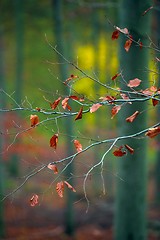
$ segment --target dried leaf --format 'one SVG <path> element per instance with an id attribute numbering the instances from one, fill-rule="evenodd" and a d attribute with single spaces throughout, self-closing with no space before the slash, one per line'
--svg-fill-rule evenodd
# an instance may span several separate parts
<path id="1" fill-rule="evenodd" d="M 79 100 L 79 97 L 75 96 L 76 95 L 72 95 L 68 97 L 74 100 Z"/>
<path id="2" fill-rule="evenodd" d="M 136 87 L 140 85 L 141 81 L 140 79 L 136 78 L 135 79 L 128 81 L 130 82 L 126 85 L 129 87 Z"/>
<path id="3" fill-rule="evenodd" d="M 143 46 L 142 42 L 139 42 L 139 46 L 141 50 L 143 47 Z"/>
<path id="4" fill-rule="evenodd" d="M 35 206 L 40 202 L 38 202 L 39 196 L 36 194 L 35 194 L 31 197 L 30 202 L 30 206 L 34 207 Z"/>
<path id="5" fill-rule="evenodd" d="M 125 47 L 126 52 L 128 52 L 131 46 L 132 42 L 132 41 L 133 40 L 129 39 L 125 42 L 124 49 Z"/>
<path id="6" fill-rule="evenodd" d="M 53 109 L 54 110 L 58 105 L 61 99 L 61 97 L 60 97 L 53 102 L 54 103 L 50 103 L 51 109 Z"/>
<path id="7" fill-rule="evenodd" d="M 158 100 L 154 99 L 152 99 L 152 103 L 154 107 L 155 106 L 160 102 Z"/>
<path id="8" fill-rule="evenodd" d="M 119 106 L 114 106 L 111 111 L 111 115 L 112 115 L 111 119 L 113 119 L 116 114 L 118 113 L 121 108 L 121 105 L 117 105 Z"/>
<path id="9" fill-rule="evenodd" d="M 64 188 L 64 182 L 62 181 L 60 182 L 58 182 L 56 186 L 56 190 L 58 194 L 59 197 L 63 198 Z"/>
<path id="10" fill-rule="evenodd" d="M 115 30 L 112 34 L 112 40 L 118 39 L 119 35 L 119 31 L 117 30 Z"/>
<path id="11" fill-rule="evenodd" d="M 102 101 L 107 101 L 112 104 L 113 104 L 116 99 L 114 96 L 108 96 L 104 97 L 102 97 L 98 98 L 104 100 Z"/>
<path id="12" fill-rule="evenodd" d="M 69 78 L 68 78 L 62 83 L 67 84 L 67 82 L 68 82 L 76 78 L 78 78 L 78 76 L 73 74 L 71 74 Z"/>
<path id="13" fill-rule="evenodd" d="M 117 77 L 121 75 L 121 73 L 118 73 L 114 75 L 111 79 L 114 81 Z"/>
<path id="14" fill-rule="evenodd" d="M 77 151 L 77 152 L 81 152 L 82 150 L 82 145 L 78 140 L 74 140 L 74 144 Z"/>
<path id="15" fill-rule="evenodd" d="M 69 97 L 67 97 L 63 99 L 62 102 L 62 106 L 65 110 L 67 108 L 70 112 L 71 110 L 71 108 L 68 103 Z"/>
<path id="16" fill-rule="evenodd" d="M 119 95 L 125 100 L 128 100 L 126 101 L 130 104 L 132 104 L 132 102 L 127 101 L 130 100 L 128 96 L 127 95 L 122 93 L 122 94 Z"/>
<path id="17" fill-rule="evenodd" d="M 121 146 L 118 148 L 113 152 L 114 156 L 119 157 L 121 157 L 125 155 L 126 153 L 127 152 L 123 150 L 122 152 L 122 150 L 123 146 Z"/>
<path id="18" fill-rule="evenodd" d="M 126 28 L 122 29 L 118 27 L 116 27 L 117 30 L 124 34 L 128 35 L 129 33 L 128 29 Z"/>
<path id="19" fill-rule="evenodd" d="M 82 119 L 83 107 L 81 107 L 78 113 L 75 118 L 75 121 L 81 119 Z"/>
<path id="20" fill-rule="evenodd" d="M 156 127 L 154 128 L 150 128 L 145 135 L 151 138 L 153 138 L 159 134 L 160 134 L 160 127 Z"/>
<path id="21" fill-rule="evenodd" d="M 93 104 L 91 108 L 90 106 L 90 113 L 92 113 L 98 110 L 102 105 L 103 104 L 97 103 L 95 104 Z"/>
<path id="22" fill-rule="evenodd" d="M 51 137 L 50 142 L 50 147 L 53 147 L 55 150 L 57 148 L 58 138 L 58 134 L 55 134 Z"/>
<path id="23" fill-rule="evenodd" d="M 139 114 L 140 112 L 139 111 L 135 111 L 132 115 L 127 118 L 126 117 L 126 121 L 132 123 Z"/>
<path id="24" fill-rule="evenodd" d="M 76 191 L 73 187 L 74 186 L 70 185 L 67 181 L 64 181 L 64 182 L 68 188 L 72 190 L 73 192 L 77 192 Z"/>
<path id="25" fill-rule="evenodd" d="M 134 149 L 129 146 L 130 145 L 125 144 L 126 149 L 132 154 L 134 153 Z"/>
<path id="26" fill-rule="evenodd" d="M 53 170 L 54 174 L 58 174 L 58 169 L 56 165 L 56 164 L 49 163 L 47 167 L 52 170 Z"/>
<path id="27" fill-rule="evenodd" d="M 39 117 L 36 115 L 31 115 L 30 117 L 31 127 L 32 127 L 36 126 L 39 122 Z"/>
<path id="28" fill-rule="evenodd" d="M 151 11 L 149 10 L 153 9 L 153 6 L 150 7 L 142 13 L 142 17 L 143 16 L 147 13 L 149 12 L 147 11 Z"/>

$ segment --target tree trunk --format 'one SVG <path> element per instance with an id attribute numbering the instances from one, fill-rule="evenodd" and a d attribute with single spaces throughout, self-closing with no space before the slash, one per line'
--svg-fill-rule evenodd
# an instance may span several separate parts
<path id="1" fill-rule="evenodd" d="M 142 138 L 142 140 L 132 139 L 119 143 L 122 145 L 123 143 L 127 144 L 135 149 L 135 153 L 132 155 L 128 153 L 127 156 L 118 159 L 118 173 L 124 181 L 117 179 L 116 202 L 115 225 L 115 240 L 146 240 L 146 194 L 147 174 L 146 163 L 147 159 L 146 152 L 146 140 Z M 140 39 L 145 46 L 147 39 L 146 33 L 149 34 L 150 12 L 142 16 L 142 14 L 150 5 L 150 1 L 133 0 L 122 0 L 120 8 L 120 28 L 128 28 L 131 35 L 137 41 Z M 142 80 L 141 89 L 144 89 L 148 87 L 148 75 L 145 70 L 148 65 L 148 49 L 145 48 L 141 49 L 133 43 L 128 53 L 124 49 L 124 44 L 127 39 L 123 37 L 123 40 L 120 44 L 120 66 L 123 71 L 124 77 L 127 83 L 130 79 L 138 78 Z M 119 130 L 121 136 L 129 135 L 131 133 L 135 133 L 146 128 L 147 118 L 146 112 L 147 106 L 145 102 L 140 104 L 128 104 L 122 107 L 122 108 L 119 120 L 120 132 Z M 142 112 L 133 123 L 128 123 L 124 120 L 137 110 Z M 125 89 L 125 83 L 123 82 L 120 88 Z M 128 87 L 126 87 L 127 91 Z"/>

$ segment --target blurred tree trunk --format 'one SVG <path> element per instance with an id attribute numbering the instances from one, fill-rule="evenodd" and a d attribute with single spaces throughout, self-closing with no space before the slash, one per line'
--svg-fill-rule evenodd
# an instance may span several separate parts
<path id="1" fill-rule="evenodd" d="M 128 153 L 127 156 L 118 159 L 118 173 L 124 181 L 117 179 L 116 200 L 115 227 L 115 240 L 146 240 L 146 197 L 147 175 L 147 170 L 146 163 L 147 165 L 146 146 L 146 139 L 142 139 L 139 143 L 135 138 L 119 143 L 122 145 L 123 143 L 127 144 L 135 149 L 135 153 L 132 155 Z M 151 6 L 149 0 L 145 1 L 137 0 L 134 1 L 130 0 L 122 0 L 120 8 L 120 21 L 119 26 L 122 28 L 128 28 L 133 38 L 138 41 L 140 39 L 145 46 L 147 39 L 146 33 L 149 34 L 150 16 L 150 12 L 143 16 L 142 13 Z M 148 73 L 146 73 L 145 69 L 148 65 L 149 58 L 148 49 L 145 48 L 141 49 L 133 43 L 128 53 L 124 49 L 124 44 L 127 39 L 123 37 L 120 46 L 120 66 L 123 71 L 123 74 L 126 82 L 137 77 L 142 80 L 141 89 L 144 89 L 148 87 Z M 141 130 L 146 128 L 147 119 L 146 112 L 143 112 L 147 107 L 145 102 L 139 104 L 128 104 L 122 107 L 118 125 L 122 127 L 119 130 L 121 136 L 123 136 L 138 132 Z M 132 124 L 125 122 L 126 117 L 132 115 L 137 110 L 142 112 Z M 125 90 L 125 83 L 123 82 L 121 87 Z M 128 87 L 126 87 L 127 91 Z"/>
<path id="2" fill-rule="evenodd" d="M 54 16 L 54 36 L 55 44 L 57 45 L 57 49 L 63 54 L 69 57 L 71 53 L 67 52 L 66 49 L 71 49 L 71 44 L 69 40 L 68 41 L 65 38 L 63 32 L 64 34 L 63 27 L 63 14 L 62 10 L 63 6 L 63 1 L 61 0 L 52 0 L 52 4 Z M 73 209 L 74 193 L 71 191 L 67 191 L 66 198 L 66 208 L 65 223 L 66 233 L 69 235 L 73 235 L 74 231 L 74 207 Z M 59 66 L 60 78 L 63 82 L 68 76 L 68 69 L 66 64 L 60 64 Z M 67 126 L 66 131 L 66 136 L 72 136 L 73 134 L 73 127 L 72 122 L 70 118 L 67 118 L 65 124 Z M 72 154 L 73 154 L 73 145 L 70 140 L 70 137 L 68 140 L 66 137 L 66 142 L 67 154 L 68 156 Z M 74 170 L 73 163 L 68 166 L 68 167 L 65 172 L 65 175 L 66 179 L 72 175 L 70 175 Z M 64 84 L 64 88 L 63 90 L 65 95 L 69 95 L 69 89 L 67 89 Z M 58 62 L 62 62 L 62 58 L 58 56 Z M 73 178 L 72 177 L 69 184 L 73 185 Z M 67 44 L 65 47 L 66 40 Z M 68 45 L 69 43 L 70 47 Z"/>
<path id="3" fill-rule="evenodd" d="M 16 27 L 15 31 L 16 35 L 16 73 L 15 90 L 16 96 L 15 94 L 15 99 L 18 104 L 21 104 L 22 97 L 23 81 L 23 63 L 24 55 L 23 57 L 24 47 L 24 13 L 23 8 L 24 2 L 20 0 L 15 0 L 13 4 L 14 4 L 15 12 L 15 27 Z M 10 167 L 10 171 L 11 175 L 16 176 L 18 176 L 19 172 L 19 155 L 16 153 L 12 155 L 11 160 Z"/>
<path id="4" fill-rule="evenodd" d="M 3 149 L 4 135 L 2 134 L 0 134 L 0 239 L 4 237 L 5 237 L 5 233 L 4 214 L 4 202 L 1 201 L 1 199 L 4 195 L 5 181 L 5 171 L 3 155 L 2 153 Z M 6 90 L 5 89 L 5 84 L 4 67 L 4 55 L 3 36 L 3 30 L 0 25 L 0 89 Z M 3 133 L 4 131 L 4 124 L 5 118 L 3 113 L 1 111 L 0 116 L 0 132 Z M 5 94 L 4 96 L 1 91 L 0 96 L 0 108 L 5 108 L 6 104 Z"/>

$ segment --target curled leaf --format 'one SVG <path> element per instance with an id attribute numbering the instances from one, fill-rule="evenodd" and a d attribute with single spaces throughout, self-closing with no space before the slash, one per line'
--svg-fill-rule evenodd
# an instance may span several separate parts
<path id="1" fill-rule="evenodd" d="M 75 118 L 75 121 L 81 119 L 82 119 L 83 107 L 81 107 L 78 113 Z"/>
<path id="2" fill-rule="evenodd" d="M 39 117 L 36 115 L 31 115 L 30 117 L 31 127 L 32 127 L 36 126 L 39 122 Z"/>
<path id="3" fill-rule="evenodd" d="M 50 147 L 53 147 L 55 150 L 57 148 L 58 138 L 58 134 L 55 134 L 51 137 L 50 142 Z"/>
<path id="4" fill-rule="evenodd" d="M 64 182 L 62 181 L 60 182 L 58 182 L 56 186 L 56 190 L 58 194 L 59 197 L 63 198 L 64 188 Z"/>
<path id="5" fill-rule="evenodd" d="M 121 149 L 124 147 L 122 146 L 121 146 L 118 148 L 113 152 L 114 156 L 119 157 L 121 157 L 125 155 L 126 153 L 126 151 Z"/>
<path id="6" fill-rule="evenodd" d="M 127 118 L 126 117 L 126 121 L 132 123 L 139 114 L 140 112 L 139 111 L 135 111 L 132 115 Z"/>
<path id="7" fill-rule="evenodd" d="M 119 95 L 130 104 L 132 104 L 132 102 L 127 101 L 130 100 L 128 96 L 127 95 L 122 93 L 122 94 Z"/>
<path id="8" fill-rule="evenodd" d="M 60 97 L 53 102 L 54 103 L 50 103 L 51 109 L 53 109 L 54 110 L 58 105 L 61 99 L 61 97 Z"/>
<path id="9" fill-rule="evenodd" d="M 54 174 L 58 174 L 58 169 L 56 165 L 57 164 L 53 164 L 49 163 L 47 167 L 52 170 L 53 170 Z"/>
<path id="10" fill-rule="evenodd" d="M 132 42 L 132 41 L 133 40 L 129 39 L 125 42 L 124 49 L 125 47 L 126 52 L 128 52 L 131 46 Z"/>
<path id="11" fill-rule="evenodd" d="M 68 78 L 62 83 L 67 84 L 67 82 L 68 82 L 76 78 L 78 78 L 78 76 L 73 74 L 71 74 L 69 78 Z"/>
<path id="12" fill-rule="evenodd" d="M 136 78 L 135 79 L 128 81 L 130 82 L 126 85 L 129 87 L 136 87 L 140 85 L 141 81 L 140 79 Z"/>
<path id="13" fill-rule="evenodd" d="M 102 99 L 104 101 L 108 101 L 108 103 L 113 104 L 116 99 L 114 96 L 108 96 L 104 97 L 101 97 L 98 99 Z"/>
<path id="14" fill-rule="evenodd" d="M 130 145 L 125 144 L 126 149 L 132 154 L 134 153 L 134 149 L 129 146 Z"/>
<path id="15" fill-rule="evenodd" d="M 102 105 L 103 104 L 97 103 L 95 104 L 93 104 L 91 108 L 90 106 L 90 113 L 92 113 L 98 110 Z"/>
<path id="16" fill-rule="evenodd" d="M 111 79 L 114 81 L 117 77 L 121 75 L 121 73 L 118 73 L 114 75 Z"/>
<path id="17" fill-rule="evenodd" d="M 117 30 L 124 34 L 128 35 L 129 33 L 128 29 L 126 28 L 122 29 L 118 27 L 116 27 Z"/>
<path id="18" fill-rule="evenodd" d="M 62 102 L 62 106 L 65 110 L 67 108 L 70 112 L 71 110 L 71 108 L 68 103 L 69 97 L 67 97 L 63 99 Z"/>
<path id="19" fill-rule="evenodd" d="M 74 145 L 77 151 L 77 152 L 81 152 L 82 150 L 82 145 L 78 140 L 74 140 Z"/>
<path id="20" fill-rule="evenodd" d="M 37 194 L 35 194 L 31 197 L 30 202 L 30 206 L 34 207 L 35 206 L 39 203 L 38 200 L 39 198 Z"/>
<path id="21" fill-rule="evenodd" d="M 151 138 L 153 138 L 159 134 L 160 134 L 160 127 L 156 127 L 154 128 L 150 128 L 145 135 Z"/>
<path id="22" fill-rule="evenodd" d="M 119 35 L 119 31 L 117 30 L 115 30 L 112 34 L 112 40 L 118 39 Z"/>
<path id="23" fill-rule="evenodd" d="M 120 111 L 121 107 L 121 105 L 116 105 L 118 106 L 114 106 L 111 111 L 111 115 L 112 115 L 111 119 L 113 119 L 116 114 Z"/>
<path id="24" fill-rule="evenodd" d="M 67 181 L 64 181 L 65 185 L 74 192 L 76 192 L 76 190 L 72 187 L 74 186 L 70 185 Z"/>
<path id="25" fill-rule="evenodd" d="M 152 99 L 152 102 L 153 106 L 156 106 L 159 102 L 160 101 L 156 99 Z"/>

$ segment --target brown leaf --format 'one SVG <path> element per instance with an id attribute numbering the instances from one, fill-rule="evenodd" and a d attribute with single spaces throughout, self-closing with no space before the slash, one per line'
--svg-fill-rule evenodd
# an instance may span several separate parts
<path id="1" fill-rule="evenodd" d="M 79 97 L 78 97 L 74 95 L 71 95 L 68 97 L 74 100 L 79 100 Z"/>
<path id="2" fill-rule="evenodd" d="M 75 121 L 81 119 L 82 119 L 83 107 L 81 107 L 78 113 L 75 118 Z"/>
<path id="3" fill-rule="evenodd" d="M 120 111 L 121 107 L 121 105 L 117 105 L 119 106 L 114 106 L 111 111 L 111 117 L 112 115 L 111 119 L 113 119 L 116 114 Z"/>
<path id="4" fill-rule="evenodd" d="M 36 126 L 39 122 L 39 117 L 36 115 L 31 115 L 30 117 L 31 127 L 32 127 Z"/>
<path id="5" fill-rule="evenodd" d="M 150 128 L 145 135 L 151 138 L 153 138 L 159 134 L 160 134 L 160 127 L 156 127 L 154 128 Z"/>
<path id="6" fill-rule="evenodd" d="M 114 96 L 108 96 L 104 97 L 102 97 L 98 98 L 104 100 L 102 101 L 107 101 L 112 104 L 113 104 L 116 99 Z"/>
<path id="7" fill-rule="evenodd" d="M 34 207 L 35 206 L 39 203 L 38 200 L 39 198 L 37 194 L 35 194 L 31 197 L 30 202 L 30 206 Z"/>
<path id="8" fill-rule="evenodd" d="M 57 164 L 53 164 L 49 163 L 47 167 L 52 170 L 53 170 L 54 174 L 58 174 L 58 169 L 56 165 Z"/>
<path id="9" fill-rule="evenodd" d="M 140 112 L 139 111 L 135 111 L 132 115 L 127 118 L 126 117 L 126 121 L 132 123 L 139 114 Z"/>
<path id="10" fill-rule="evenodd" d="M 56 190 L 58 194 L 59 197 L 63 198 L 64 188 L 64 182 L 62 181 L 60 182 L 58 182 L 56 186 Z"/>
<path id="11" fill-rule="evenodd" d="M 125 100 L 130 100 L 128 96 L 127 95 L 122 93 L 122 94 L 119 95 Z M 132 102 L 127 102 L 130 104 L 132 104 Z"/>
<path id="12" fill-rule="evenodd" d="M 91 108 L 90 106 L 90 113 L 92 113 L 98 110 L 102 105 L 103 104 L 97 103 L 95 104 L 93 104 Z"/>
<path id="13" fill-rule="evenodd" d="M 151 11 L 149 10 L 153 9 L 153 6 L 150 7 L 142 13 L 142 17 L 143 16 L 147 13 L 149 12 L 147 11 Z"/>
<path id="14" fill-rule="evenodd" d="M 77 152 L 81 152 L 82 150 L 82 145 L 78 140 L 74 140 L 74 144 L 77 151 Z"/>
<path id="15" fill-rule="evenodd" d="M 68 78 L 62 83 L 67 84 L 67 82 L 68 82 L 76 78 L 78 78 L 78 76 L 73 74 L 71 74 L 69 78 Z"/>
<path id="16" fill-rule="evenodd" d="M 126 52 L 128 52 L 131 46 L 132 42 L 132 41 L 133 40 L 129 39 L 125 42 L 124 49 L 125 47 Z"/>
<path id="17" fill-rule="evenodd" d="M 54 103 L 50 103 L 51 109 L 53 109 L 54 110 L 58 105 L 61 99 L 61 97 L 60 97 L 53 102 Z"/>
<path id="18" fill-rule="evenodd" d="M 113 152 L 114 156 L 119 157 L 121 157 L 126 154 L 126 151 L 122 151 L 123 146 L 121 146 L 118 148 Z"/>
<path id="19" fill-rule="evenodd" d="M 140 79 L 136 78 L 135 79 L 128 81 L 130 82 L 126 85 L 129 87 L 136 87 L 140 85 L 141 81 Z"/>
<path id="20" fill-rule="evenodd" d="M 63 99 L 62 102 L 62 106 L 65 110 L 67 108 L 70 112 L 71 110 L 71 108 L 68 103 L 69 97 L 67 97 Z"/>
<path id="21" fill-rule="evenodd" d="M 160 102 L 158 100 L 154 99 L 152 99 L 152 103 L 154 107 L 155 106 Z"/>
<path id="22" fill-rule="evenodd" d="M 142 42 L 139 42 L 139 46 L 141 50 L 143 47 L 143 46 Z"/>
<path id="23" fill-rule="evenodd" d="M 73 187 L 74 186 L 70 185 L 67 181 L 64 181 L 64 182 L 68 188 L 72 190 L 73 192 L 77 192 L 76 191 Z"/>
<path id="24" fill-rule="evenodd" d="M 55 150 L 57 148 L 58 138 L 58 134 L 55 134 L 51 137 L 50 142 L 50 147 L 53 147 Z"/>
<path id="25" fill-rule="evenodd" d="M 126 28 L 122 29 L 118 27 L 116 27 L 117 30 L 124 34 L 128 35 L 129 33 L 128 29 Z"/>
<path id="26" fill-rule="evenodd" d="M 129 146 L 130 145 L 125 144 L 126 149 L 132 154 L 134 153 L 134 149 Z"/>
<path id="27" fill-rule="evenodd" d="M 115 30 L 112 34 L 112 40 L 118 39 L 119 35 L 119 31 L 117 30 Z"/>
<path id="28" fill-rule="evenodd" d="M 117 77 L 121 75 L 121 73 L 118 73 L 114 75 L 111 79 L 114 81 Z"/>

